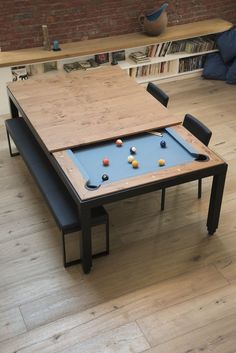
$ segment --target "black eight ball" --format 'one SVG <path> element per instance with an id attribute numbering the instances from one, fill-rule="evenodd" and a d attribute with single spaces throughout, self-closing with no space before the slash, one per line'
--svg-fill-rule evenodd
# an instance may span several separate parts
<path id="1" fill-rule="evenodd" d="M 103 174 L 102 176 L 102 180 L 105 181 L 106 181 L 110 178 L 109 177 L 107 174 Z"/>

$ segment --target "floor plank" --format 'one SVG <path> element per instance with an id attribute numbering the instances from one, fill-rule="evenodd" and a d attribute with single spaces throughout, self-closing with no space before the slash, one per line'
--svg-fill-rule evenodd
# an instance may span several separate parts
<path id="1" fill-rule="evenodd" d="M 168 342 L 154 347 L 145 351 L 145 353 L 170 353 L 168 352 L 177 353 L 196 353 L 200 352 L 209 353 L 215 352 L 213 353 L 235 353 L 236 320 L 236 315 L 230 315 L 214 322 L 209 325 L 203 327 L 193 331 L 185 335 L 169 341 Z"/>
<path id="2" fill-rule="evenodd" d="M 19 309 L 18 308 L 14 308 L 4 312 L 1 312 L 0 319 L 0 342 L 4 340 L 9 339 L 23 333 L 27 331 L 23 318 Z"/>
<path id="3" fill-rule="evenodd" d="M 234 315 L 236 318 L 236 285 L 228 286 L 198 297 L 170 307 L 164 310 L 156 312 L 137 321 L 138 324 L 151 346 L 156 346 L 174 339 L 174 338 L 183 336 L 191 332 L 210 325 L 217 321 L 229 316 Z"/>

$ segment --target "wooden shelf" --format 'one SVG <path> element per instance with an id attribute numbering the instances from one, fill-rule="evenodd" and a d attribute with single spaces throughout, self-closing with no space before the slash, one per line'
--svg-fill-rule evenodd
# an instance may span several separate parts
<path id="1" fill-rule="evenodd" d="M 195 70 L 178 73 L 170 74 L 163 74 L 150 76 L 152 75 L 138 77 L 136 78 L 136 82 L 140 84 L 147 83 L 151 81 L 168 80 L 181 78 L 179 77 L 187 75 L 190 77 L 197 76 L 201 75 L 201 71 L 202 73 L 203 69 L 197 69 Z"/>
<path id="2" fill-rule="evenodd" d="M 127 69 L 134 68 L 142 66 L 150 65 L 173 60 L 195 56 L 203 55 L 215 52 L 218 52 L 217 48 L 213 50 L 205 51 L 204 52 L 188 53 L 184 52 L 173 54 L 168 55 L 160 57 L 149 57 L 150 61 L 145 63 L 141 63 L 137 64 L 135 63 L 130 59 L 124 60 L 126 61 L 121 61 L 119 62 L 119 66 L 123 69 Z"/>
<path id="3" fill-rule="evenodd" d="M 109 52 L 130 48 L 135 48 L 159 43 L 184 39 L 222 32 L 230 29 L 234 25 L 231 23 L 221 19 L 212 19 L 203 21 L 179 25 L 168 27 L 164 33 L 155 37 L 149 37 L 142 33 L 135 33 L 129 34 L 83 41 L 63 44 L 60 45 L 62 50 L 57 52 L 51 51 L 46 51 L 41 48 L 35 48 L 4 52 L 0 52 L 0 67 L 7 67 L 27 64 L 39 62 L 44 62 L 89 55 L 93 55 L 98 53 Z"/>

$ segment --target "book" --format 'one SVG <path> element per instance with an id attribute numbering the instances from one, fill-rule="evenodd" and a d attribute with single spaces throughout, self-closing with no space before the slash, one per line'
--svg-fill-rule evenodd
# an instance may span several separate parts
<path id="1" fill-rule="evenodd" d="M 135 62 L 136 63 L 141 63 L 150 62 L 150 58 L 146 56 L 148 55 L 142 52 L 138 51 L 139 52 L 134 52 L 129 55 L 129 58 Z"/>
<path id="2" fill-rule="evenodd" d="M 85 69 L 91 68 L 91 65 L 89 61 L 79 61 L 79 65 L 84 69 L 87 70 Z"/>
<path id="3" fill-rule="evenodd" d="M 74 70 L 86 70 L 78 63 L 80 62 L 76 62 L 72 63 L 64 64 L 63 67 L 66 72 L 70 72 Z"/>

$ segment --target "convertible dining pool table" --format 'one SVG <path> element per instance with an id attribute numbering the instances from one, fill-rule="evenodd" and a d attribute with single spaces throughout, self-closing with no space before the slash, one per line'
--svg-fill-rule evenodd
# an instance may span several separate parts
<path id="1" fill-rule="evenodd" d="M 90 273 L 92 265 L 91 210 L 95 207 L 172 186 L 207 177 L 212 177 L 212 185 L 207 218 L 207 231 L 211 236 L 218 227 L 227 168 L 225 161 L 198 140 L 182 126 L 181 121 L 145 91 L 144 87 L 139 86 L 118 67 L 107 67 L 94 70 L 57 74 L 46 76 L 40 75 L 27 81 L 8 84 L 8 93 L 12 118 L 23 117 L 38 143 L 64 183 L 77 205 L 81 221 L 80 254 L 84 273 Z M 130 155 L 137 160 L 135 167 L 130 162 Z M 122 139 L 122 144 L 116 145 L 117 139 Z"/>

